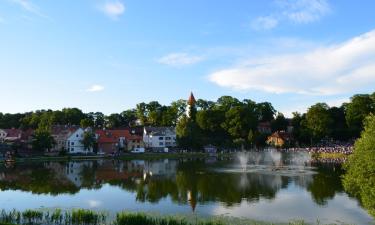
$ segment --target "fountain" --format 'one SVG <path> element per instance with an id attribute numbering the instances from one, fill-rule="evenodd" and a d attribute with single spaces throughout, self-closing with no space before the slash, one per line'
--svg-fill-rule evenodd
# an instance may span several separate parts
<path id="1" fill-rule="evenodd" d="M 280 152 L 275 149 L 271 149 L 260 152 L 253 151 L 245 152 L 241 152 L 237 154 L 236 160 L 235 164 L 228 168 L 217 169 L 222 172 L 241 173 L 253 173 L 272 174 L 276 174 L 286 176 L 297 176 L 305 174 L 315 174 L 315 168 L 310 166 L 311 159 L 309 154 L 304 152 L 290 153 L 284 153 Z"/>

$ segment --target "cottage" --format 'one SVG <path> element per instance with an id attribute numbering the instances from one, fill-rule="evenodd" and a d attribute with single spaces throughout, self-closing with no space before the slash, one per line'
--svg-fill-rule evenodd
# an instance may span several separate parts
<path id="1" fill-rule="evenodd" d="M 175 128 L 171 127 L 145 127 L 144 129 L 143 140 L 144 144 L 145 142 L 145 147 L 151 149 L 158 151 L 162 151 L 166 148 L 171 148 L 176 147 L 176 133 Z"/>
<path id="2" fill-rule="evenodd" d="M 62 151 L 67 151 L 67 145 L 68 137 L 71 137 L 69 136 L 80 128 L 76 126 L 70 126 L 56 125 L 51 127 L 51 135 L 54 139 L 56 143 L 56 145 L 46 154 L 57 154 L 61 152 Z"/>
<path id="3" fill-rule="evenodd" d="M 289 134 L 284 131 L 279 131 L 275 132 L 267 138 L 267 144 L 277 147 L 282 147 L 288 144 L 290 144 L 291 138 L 290 134 Z"/>
<path id="4" fill-rule="evenodd" d="M 93 153 L 93 148 L 87 149 L 86 150 L 82 142 L 84 137 L 85 130 L 81 129 L 83 128 L 79 128 L 73 132 L 68 136 L 66 146 L 67 152 L 70 154 L 88 154 Z"/>
<path id="5" fill-rule="evenodd" d="M 0 142 L 12 142 L 12 143 L 21 141 L 22 134 L 22 130 L 18 129 L 17 129 L 11 128 L 13 129 L 0 129 Z"/>

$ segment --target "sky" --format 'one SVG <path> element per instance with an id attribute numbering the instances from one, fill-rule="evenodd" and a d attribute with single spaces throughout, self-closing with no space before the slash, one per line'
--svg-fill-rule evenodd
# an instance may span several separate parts
<path id="1" fill-rule="evenodd" d="M 356 93 L 371 93 L 375 91 L 375 0 L 333 0 L 191 0 L 187 1 L 165 0 L 146 1 L 142 0 L 85 0 L 65 1 L 31 0 L 0 0 L 0 112 L 25 112 L 40 109 L 61 109 L 65 107 L 78 107 L 85 112 L 100 111 L 109 114 L 132 108 L 138 103 L 156 100 L 163 104 L 169 104 L 175 100 L 188 98 L 191 90 L 197 98 L 214 100 L 224 95 L 230 95 L 240 99 L 250 99 L 257 102 L 270 101 L 277 110 L 289 116 L 295 111 L 303 112 L 310 106 L 318 102 L 325 102 L 332 106 L 339 106 Z"/>

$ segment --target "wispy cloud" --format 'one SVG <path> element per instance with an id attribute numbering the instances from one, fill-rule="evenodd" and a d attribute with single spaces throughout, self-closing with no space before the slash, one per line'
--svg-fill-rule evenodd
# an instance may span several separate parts
<path id="1" fill-rule="evenodd" d="M 209 75 L 209 80 L 220 86 L 242 91 L 257 90 L 274 93 L 294 93 L 303 94 L 326 95 L 341 94 L 356 91 L 366 86 L 375 85 L 375 30 L 374 30 L 343 43 L 334 44 L 299 53 L 282 54 L 270 55 L 269 57 L 249 58 L 239 65 L 217 71 Z"/>
<path id="2" fill-rule="evenodd" d="M 275 0 L 274 2 L 277 8 L 277 10 L 268 16 L 261 16 L 254 19 L 251 23 L 251 27 L 255 30 L 268 30 L 272 29 L 276 27 L 283 21 L 290 21 L 297 24 L 305 24 L 314 22 L 319 20 L 328 14 L 332 11 L 330 5 L 327 0 Z"/>
<path id="3" fill-rule="evenodd" d="M 12 2 L 16 4 L 22 8 L 24 10 L 28 12 L 36 15 L 40 17 L 46 18 L 50 18 L 48 16 L 41 12 L 38 6 L 31 2 L 33 1 L 29 0 L 9 0 Z"/>
<path id="4" fill-rule="evenodd" d="M 99 85 L 95 84 L 96 85 L 93 85 L 87 89 L 85 90 L 88 92 L 97 92 L 102 91 L 104 90 L 104 86 Z"/>
<path id="5" fill-rule="evenodd" d="M 283 9 L 283 13 L 287 18 L 296 23 L 307 23 L 314 22 L 320 19 L 324 16 L 331 12 L 331 8 L 327 0 L 295 0 L 281 1 L 279 0 L 278 3 Z"/>
<path id="6" fill-rule="evenodd" d="M 167 65 L 172 66 L 183 66 L 195 64 L 204 60 L 204 57 L 201 56 L 191 55 L 187 53 L 172 53 L 157 59 L 158 63 Z"/>
<path id="7" fill-rule="evenodd" d="M 251 26 L 254 30 L 268 30 L 272 29 L 278 25 L 278 20 L 275 18 L 271 16 L 261 16 L 252 21 Z"/>
<path id="8" fill-rule="evenodd" d="M 120 16 L 124 14 L 125 10 L 125 6 L 121 1 L 115 0 L 113 1 L 108 1 L 98 7 L 99 10 L 112 19 L 116 20 L 119 19 Z"/>

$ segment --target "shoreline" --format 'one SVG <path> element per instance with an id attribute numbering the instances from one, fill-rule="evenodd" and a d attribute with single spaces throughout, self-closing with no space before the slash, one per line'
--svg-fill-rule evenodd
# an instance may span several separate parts
<path id="1" fill-rule="evenodd" d="M 15 163 L 32 162 L 55 161 L 67 161 L 72 160 L 81 161 L 98 160 L 102 159 L 107 160 L 150 160 L 173 159 L 187 159 L 191 158 L 202 159 L 212 157 L 234 157 L 238 152 L 212 154 L 213 153 L 192 152 L 194 153 L 147 153 L 137 154 L 127 153 L 117 157 L 102 155 L 95 155 L 89 156 L 81 155 L 77 156 L 73 155 L 63 156 L 49 156 L 27 157 L 19 157 L 15 158 Z M 342 153 L 326 153 L 309 153 L 311 156 L 312 162 L 323 163 L 344 163 L 350 155 Z M 5 163 L 5 159 L 0 159 L 0 163 Z M 282 149 L 281 152 L 285 152 Z"/>

